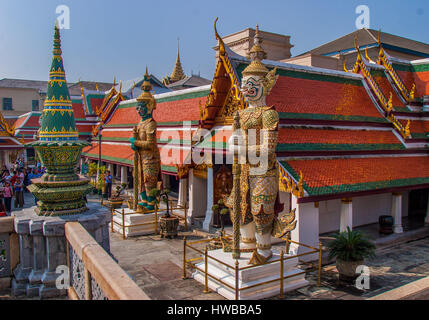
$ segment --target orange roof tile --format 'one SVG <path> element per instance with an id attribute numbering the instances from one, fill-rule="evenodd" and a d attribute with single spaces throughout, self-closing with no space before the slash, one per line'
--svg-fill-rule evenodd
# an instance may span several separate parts
<path id="1" fill-rule="evenodd" d="M 429 159 L 426 155 L 417 157 L 383 157 L 336 159 L 300 160 L 289 160 L 281 162 L 285 169 L 289 171 L 295 178 L 299 179 L 299 173 L 302 172 L 305 183 L 304 188 L 311 195 L 363 191 L 393 187 L 414 185 L 425 183 L 429 183 Z"/>
<path id="2" fill-rule="evenodd" d="M 322 114 L 352 116 L 360 116 L 381 118 L 383 117 L 378 111 L 371 100 L 363 86 L 348 83 L 321 81 L 317 80 L 280 76 L 270 94 L 267 98 L 267 104 L 275 106 L 278 112 L 312 114 Z"/>

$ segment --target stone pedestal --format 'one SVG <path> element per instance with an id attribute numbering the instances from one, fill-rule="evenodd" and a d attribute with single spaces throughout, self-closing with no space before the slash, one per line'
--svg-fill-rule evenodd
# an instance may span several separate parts
<path id="1" fill-rule="evenodd" d="M 125 227 L 125 235 L 126 237 L 133 236 L 138 236 L 151 234 L 155 234 L 155 224 L 151 222 L 155 222 L 155 213 L 143 214 L 136 214 L 134 210 L 127 208 L 124 211 L 124 218 L 125 226 L 134 225 L 138 226 Z M 123 224 L 123 218 L 121 213 L 116 213 L 114 217 L 114 221 L 113 230 L 123 235 L 124 229 L 121 225 Z M 140 225 L 145 223 L 150 223 L 152 224 Z M 160 216 L 158 213 L 158 218 Z"/>
<path id="2" fill-rule="evenodd" d="M 110 220 L 110 212 L 105 208 L 93 203 L 88 203 L 88 211 L 76 215 L 50 217 L 46 216 L 39 216 L 34 212 L 35 207 L 30 208 L 14 213 L 15 219 L 15 230 L 19 237 L 20 253 L 20 262 L 13 272 L 14 276 L 12 283 L 12 295 L 17 296 L 25 295 L 28 297 L 33 297 L 37 296 L 41 298 L 62 296 L 67 293 L 65 289 L 56 289 L 56 278 L 62 274 L 56 272 L 57 267 L 62 265 L 67 266 L 67 242 L 65 236 L 65 224 L 68 222 L 79 222 L 107 252 L 110 252 L 110 245 L 108 224 Z"/>
<path id="3" fill-rule="evenodd" d="M 267 298 L 279 295 L 280 291 L 280 280 L 266 284 L 262 284 L 268 281 L 280 278 L 280 261 L 270 264 L 266 264 L 239 271 L 238 276 L 239 279 L 238 284 L 240 289 L 260 283 L 263 285 L 244 290 L 239 292 L 239 300 L 253 300 Z M 298 274 L 303 271 L 297 267 L 298 258 L 294 258 L 284 261 L 284 276 L 292 276 L 284 280 L 284 293 L 290 291 L 306 286 L 308 282 L 305 278 L 305 274 Z M 208 273 L 220 279 L 229 285 L 235 288 L 235 269 L 228 267 L 209 258 L 208 261 Z M 230 300 L 235 300 L 235 291 L 232 289 L 209 277 L 208 284 L 208 288 Z M 208 255 L 213 257 L 231 266 L 235 266 L 235 261 L 232 257 L 232 253 L 223 252 L 222 248 L 217 250 L 209 251 Z M 198 270 L 193 274 L 193 278 L 204 285 L 205 281 L 205 260 L 197 265 L 202 271 Z M 241 253 L 241 258 L 238 260 L 240 269 L 247 266 L 252 253 Z M 270 261 L 280 259 L 280 253 L 273 250 L 273 256 Z M 284 255 L 285 258 L 289 255 Z"/>

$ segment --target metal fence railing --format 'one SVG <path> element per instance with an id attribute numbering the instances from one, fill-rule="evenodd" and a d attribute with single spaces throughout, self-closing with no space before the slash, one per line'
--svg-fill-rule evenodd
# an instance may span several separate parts
<path id="1" fill-rule="evenodd" d="M 319 242 L 319 248 L 314 247 L 294 241 L 288 238 L 283 238 L 287 254 L 289 251 L 290 244 L 296 244 L 310 249 L 310 251 L 294 255 L 287 255 L 287 257 L 282 249 L 280 253 L 280 258 L 269 261 L 267 264 L 272 264 L 277 262 L 281 262 L 279 265 L 279 277 L 275 279 L 240 288 L 239 285 L 239 272 L 248 269 L 259 267 L 261 265 L 252 265 L 240 268 L 238 260 L 236 260 L 235 265 L 231 265 L 210 255 L 207 246 L 202 250 L 195 247 L 195 245 L 207 243 L 213 241 L 221 241 L 220 237 L 218 238 L 193 241 L 187 241 L 185 236 L 183 247 L 183 273 L 182 280 L 187 278 L 186 268 L 189 266 L 193 269 L 198 270 L 203 273 L 205 278 L 204 283 L 204 293 L 209 293 L 208 280 L 210 278 L 227 287 L 235 292 L 235 299 L 239 300 L 239 293 L 246 290 L 271 283 L 279 282 L 279 297 L 283 299 L 284 293 L 285 283 L 287 279 L 293 277 L 316 270 L 318 271 L 318 278 L 317 285 L 320 287 L 322 266 L 322 244 Z M 286 276 L 284 274 L 284 262 L 288 260 L 314 254 L 318 254 L 318 262 L 317 267 L 308 268 L 301 272 Z M 213 274 L 209 273 L 208 268 L 208 262 L 210 259 L 234 271 L 235 277 L 235 285 L 232 286 Z M 200 254 L 202 256 L 195 258 L 187 259 L 187 249 L 190 249 Z M 204 260 L 204 269 L 197 266 L 197 262 L 199 262 Z M 226 236 L 226 238 L 231 239 L 231 236 Z"/>

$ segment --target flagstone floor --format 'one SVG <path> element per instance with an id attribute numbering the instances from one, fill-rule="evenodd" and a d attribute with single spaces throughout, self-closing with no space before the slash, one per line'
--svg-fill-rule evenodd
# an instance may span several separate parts
<path id="1" fill-rule="evenodd" d="M 182 269 L 183 237 L 187 236 L 188 240 L 197 240 L 203 238 L 191 232 L 182 232 L 177 239 L 162 239 L 158 236 L 144 236 L 123 240 L 119 234 L 113 233 L 111 237 L 111 251 L 122 267 L 152 299 L 183 300 L 219 300 L 224 298 L 214 292 L 203 294 L 203 285 L 191 279 L 182 280 Z M 339 282 L 338 275 L 334 264 L 324 266 L 321 279 L 321 286 L 317 287 L 317 271 L 310 272 L 307 277 L 310 282 L 309 286 L 287 293 L 284 299 L 289 300 L 328 299 L 338 299 L 345 300 L 365 299 L 424 277 L 429 276 L 429 237 L 422 239 L 378 250 L 376 258 L 366 261 L 370 271 L 370 289 L 361 291 L 354 286 Z M 269 299 L 279 299 L 279 297 L 273 297 Z"/>
<path id="2" fill-rule="evenodd" d="M 152 299 L 177 300 L 223 300 L 223 297 L 213 292 L 207 294 L 203 294 L 203 285 L 192 279 L 182 280 L 182 273 L 183 237 L 186 236 L 190 240 L 196 240 L 203 239 L 203 234 L 181 231 L 176 239 L 161 239 L 159 235 L 135 237 L 123 240 L 121 234 L 111 233 L 111 251 L 120 265 Z M 321 286 L 317 287 L 317 271 L 310 272 L 306 277 L 310 282 L 309 286 L 287 293 L 284 299 L 289 300 L 304 300 L 315 299 L 330 300 L 334 299 L 345 300 L 365 299 L 414 281 L 429 275 L 429 236 L 423 237 L 424 232 L 419 232 L 415 240 L 389 247 L 383 246 L 378 249 L 376 257 L 365 262 L 370 269 L 370 288 L 366 290 L 359 290 L 355 286 L 339 282 L 338 275 L 334 264 L 325 265 L 322 273 Z M 33 206 L 34 200 L 30 194 L 25 194 L 25 207 Z M 0 300 L 11 299 L 8 290 L 0 292 Z M 429 299 L 429 290 L 418 295 L 413 299 Z M 190 253 L 189 258 L 198 256 Z M 99 200 L 89 198 L 89 202 Z M 269 299 L 279 299 L 278 295 Z M 275 246 L 284 246 L 280 244 Z"/>

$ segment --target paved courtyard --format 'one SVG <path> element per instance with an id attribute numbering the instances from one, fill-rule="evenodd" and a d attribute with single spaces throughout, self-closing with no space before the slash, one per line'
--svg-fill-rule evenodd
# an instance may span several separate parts
<path id="1" fill-rule="evenodd" d="M 183 237 L 187 236 L 188 240 L 197 240 L 203 238 L 191 232 L 182 232 L 177 239 L 162 239 L 158 236 L 144 236 L 123 240 L 121 236 L 115 233 L 111 235 L 111 251 L 122 267 L 152 299 L 175 299 L 179 300 L 192 299 L 198 300 L 203 299 L 225 299 L 214 292 L 203 294 L 203 285 L 191 279 L 182 280 L 182 267 Z M 321 283 L 321 287 L 317 287 L 317 271 L 310 272 L 307 277 L 310 282 L 309 286 L 290 292 L 286 295 L 285 299 L 297 300 L 320 299 L 339 299 L 343 300 L 368 298 L 424 277 L 429 276 L 429 237 L 378 250 L 376 258 L 367 261 L 366 263 L 370 269 L 370 290 L 359 290 L 355 286 L 343 283 L 338 280 L 338 274 L 334 264 L 328 264 L 323 267 Z M 424 293 L 421 297 L 425 297 Z"/>
<path id="2" fill-rule="evenodd" d="M 182 280 L 183 239 L 184 235 L 190 240 L 200 240 L 204 238 L 202 233 L 186 232 L 181 231 L 176 239 L 163 239 L 158 235 L 136 237 L 123 240 L 121 235 L 117 233 L 111 233 L 111 252 L 121 266 L 152 299 L 183 300 L 204 300 L 211 299 L 220 300 L 225 298 L 213 292 L 207 294 L 203 294 L 203 285 L 191 279 Z M 378 249 L 376 257 L 366 262 L 370 270 L 370 289 L 361 291 L 352 285 L 339 282 L 338 275 L 334 264 L 326 264 L 323 268 L 321 286 L 317 287 L 317 271 L 310 272 L 307 277 L 310 282 L 309 286 L 287 293 L 284 300 L 334 299 L 347 300 L 365 299 L 425 277 L 429 276 L 429 237 L 420 237 L 419 239 L 389 247 L 384 246 Z M 34 204 L 32 195 L 27 193 L 25 197 L 25 207 L 29 207 Z M 429 299 L 429 289 L 412 298 L 414 299 Z M 11 298 L 8 290 L 1 290 L 0 295 L 0 300 Z M 195 253 L 189 253 L 188 258 L 197 257 Z M 279 299 L 277 296 L 269 299 Z M 88 201 L 97 201 L 95 198 Z M 280 243 L 275 246 L 284 246 Z"/>

